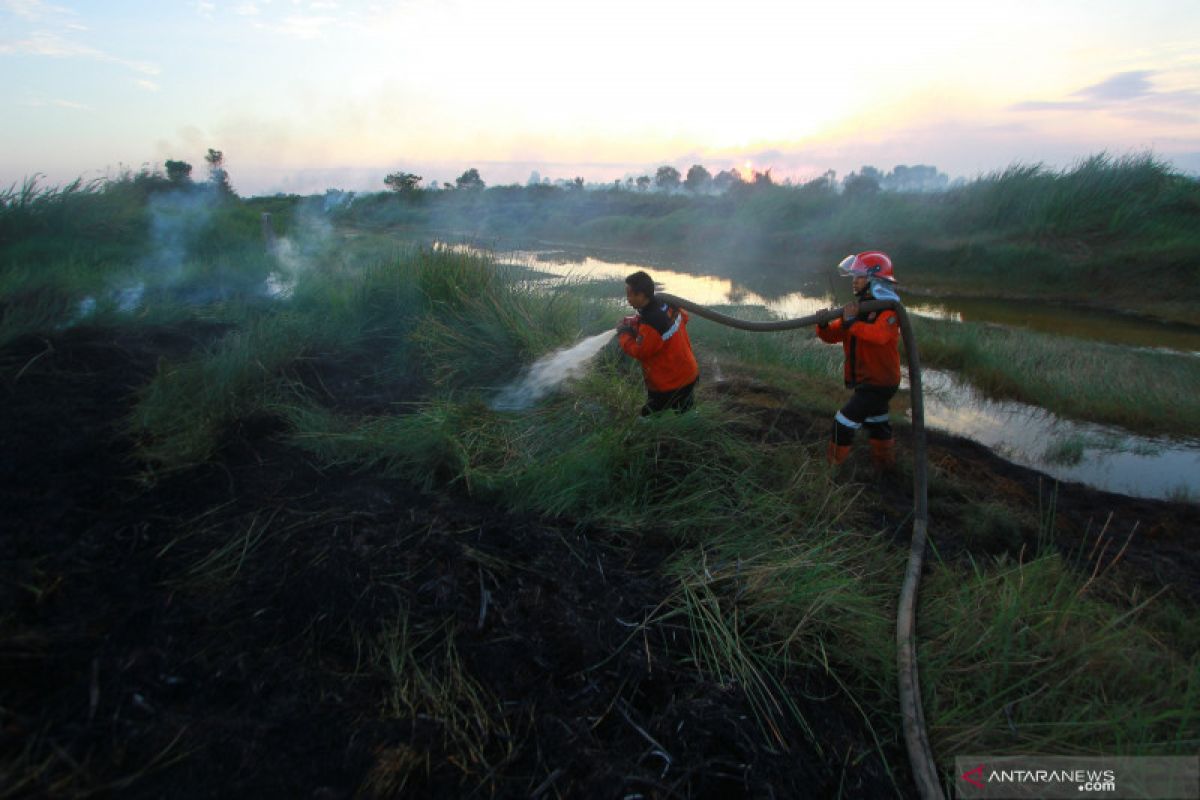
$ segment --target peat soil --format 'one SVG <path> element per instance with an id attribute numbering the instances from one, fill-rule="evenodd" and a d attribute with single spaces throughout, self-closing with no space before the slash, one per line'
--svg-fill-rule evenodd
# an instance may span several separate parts
<path id="1" fill-rule="evenodd" d="M 179 359 L 221 333 L 209 325 L 122 329 L 84 327 L 16 341 L 0 352 L 0 514 L 0 796 L 245 797 L 689 797 L 910 796 L 905 754 L 879 719 L 872 729 L 827 675 L 795 671 L 785 681 L 811 732 L 790 717 L 759 723 L 741 686 L 706 675 L 692 664 L 688 629 L 669 613 L 672 588 L 659 568 L 674 552 L 668 541 L 526 517 L 368 472 L 320 469 L 281 441 L 279 423 L 264 416 L 232 425 L 216 458 L 200 467 L 147 482 L 122 424 L 162 358 Z M 331 402 L 353 382 L 332 365 L 322 382 Z"/>
<path id="2" fill-rule="evenodd" d="M 1188 603 L 1200 605 L 1200 504 L 1131 497 L 1097 490 L 1079 483 L 1058 481 L 1040 472 L 1006 461 L 984 446 L 965 438 L 927 430 L 929 473 L 928 498 L 929 513 L 928 538 L 933 556 L 948 560 L 1002 556 L 1029 557 L 1049 545 L 1087 575 L 1109 572 L 1127 586 L 1136 584 L 1150 591 L 1162 590 Z M 913 506 L 912 454 L 913 434 L 909 426 L 896 426 L 898 472 L 877 477 L 871 468 L 867 443 L 861 437 L 847 463 L 840 468 L 839 480 L 860 480 L 866 487 L 860 498 L 862 511 L 872 516 L 880 530 L 891 530 L 899 545 L 907 545 Z M 788 407 L 786 393 L 777 388 L 739 378 L 709 388 L 726 402 L 744 412 L 764 439 L 825 443 L 832 420 Z"/>

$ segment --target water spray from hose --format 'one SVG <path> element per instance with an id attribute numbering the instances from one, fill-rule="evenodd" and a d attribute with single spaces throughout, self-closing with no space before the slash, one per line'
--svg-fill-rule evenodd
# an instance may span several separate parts
<path id="1" fill-rule="evenodd" d="M 503 388 L 491 404 L 492 410 L 505 411 L 525 410 L 552 392 L 565 381 L 582 374 L 588 362 L 602 350 L 616 334 L 616 330 L 608 330 L 582 340 L 571 347 L 561 349 L 539 359 L 518 379 Z"/>

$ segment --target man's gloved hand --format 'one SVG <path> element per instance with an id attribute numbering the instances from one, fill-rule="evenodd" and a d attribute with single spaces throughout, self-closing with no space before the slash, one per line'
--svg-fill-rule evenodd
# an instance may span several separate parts
<path id="1" fill-rule="evenodd" d="M 843 306 L 842 319 L 843 330 L 848 331 L 858 320 L 859 306 L 857 301 L 852 301 Z"/>
<path id="2" fill-rule="evenodd" d="M 627 333 L 631 335 L 636 336 L 638 332 L 638 327 L 640 323 L 640 318 L 637 314 L 623 317 L 616 327 L 618 334 Z"/>

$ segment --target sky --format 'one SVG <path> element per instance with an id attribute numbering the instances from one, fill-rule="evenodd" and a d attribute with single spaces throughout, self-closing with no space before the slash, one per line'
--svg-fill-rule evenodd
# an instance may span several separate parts
<path id="1" fill-rule="evenodd" d="M 207 148 L 222 150 L 234 189 L 243 195 L 381 189 L 387 173 L 406 170 L 431 181 L 450 181 L 474 166 L 489 185 L 525 182 L 535 170 L 543 177 L 605 182 L 654 172 L 659 165 L 770 171 L 777 180 L 805 181 L 832 169 L 840 176 L 869 164 L 886 172 L 898 164 L 926 164 L 967 179 L 1018 163 L 1064 169 L 1096 152 L 1118 156 L 1149 151 L 1188 174 L 1200 174 L 1200 3 L 1195 0 L 995 0 L 988 2 L 613 0 L 271 0 L 126 2 L 122 0 L 0 0 L 0 190 L 34 176 L 51 185 L 184 159 L 202 176 Z"/>

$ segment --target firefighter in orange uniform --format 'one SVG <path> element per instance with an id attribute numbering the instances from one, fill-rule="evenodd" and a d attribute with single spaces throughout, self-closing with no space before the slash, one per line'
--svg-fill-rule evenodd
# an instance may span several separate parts
<path id="1" fill-rule="evenodd" d="M 873 300 L 898 300 L 892 263 L 887 255 L 878 251 L 868 251 L 846 257 L 838 266 L 841 275 L 854 278 L 852 286 L 856 299 L 844 307 L 842 317 L 817 327 L 817 336 L 826 343 L 842 343 L 845 355 L 844 376 L 846 386 L 855 393 L 835 416 L 832 437 L 827 450 L 828 461 L 834 465 L 841 464 L 848 457 L 855 433 L 861 427 L 867 427 L 873 466 L 883 470 L 892 469 L 895 464 L 893 432 L 889 420 L 888 403 L 898 390 L 900 382 L 899 321 L 895 312 L 889 309 L 860 314 L 858 303 Z"/>
<path id="2" fill-rule="evenodd" d="M 623 319 L 617 327 L 620 345 L 623 351 L 640 362 L 648 396 L 640 415 L 646 416 L 669 408 L 681 413 L 692 408 L 699 371 L 687 331 L 688 313 L 682 309 L 671 306 L 655 298 L 655 283 L 645 271 L 639 271 L 626 278 L 626 296 L 629 304 L 640 313 Z"/>

